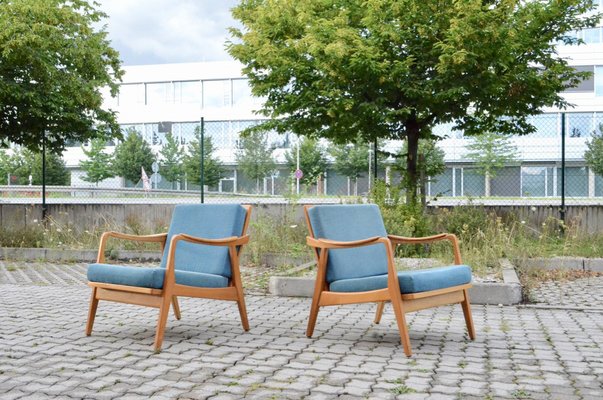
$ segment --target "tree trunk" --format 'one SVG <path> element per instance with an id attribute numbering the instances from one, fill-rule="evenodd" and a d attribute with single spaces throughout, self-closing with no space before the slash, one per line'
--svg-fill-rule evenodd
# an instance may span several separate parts
<path id="1" fill-rule="evenodd" d="M 407 173 L 405 185 L 406 187 L 406 198 L 407 204 L 413 205 L 417 205 L 417 189 L 418 185 L 417 162 L 418 146 L 420 131 L 419 126 L 416 120 L 412 119 L 406 123 L 406 135 L 408 147 L 407 160 Z"/>
<path id="2" fill-rule="evenodd" d="M 259 177 L 256 177 L 256 194 L 260 194 L 259 189 Z"/>
<path id="3" fill-rule="evenodd" d="M 491 188 L 491 179 L 490 174 L 491 173 L 487 172 L 485 174 L 485 194 L 484 192 L 485 197 L 490 197 Z"/>

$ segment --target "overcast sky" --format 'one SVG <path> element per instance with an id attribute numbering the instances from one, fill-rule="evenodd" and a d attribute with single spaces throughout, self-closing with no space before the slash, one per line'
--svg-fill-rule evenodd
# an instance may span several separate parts
<path id="1" fill-rule="evenodd" d="M 118 50 L 125 65 L 210 61 L 231 60 L 224 48 L 224 42 L 229 38 L 227 28 L 236 24 L 230 13 L 231 8 L 239 2 L 235 0 L 97 0 L 100 4 L 100 8 L 109 15 L 108 30 L 113 47 Z"/>

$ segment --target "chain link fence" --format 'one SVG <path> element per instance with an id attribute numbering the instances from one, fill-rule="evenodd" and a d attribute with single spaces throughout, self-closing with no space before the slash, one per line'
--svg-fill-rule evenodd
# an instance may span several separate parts
<path id="1" fill-rule="evenodd" d="M 61 163 L 47 156 L 46 177 L 46 203 L 112 202 L 117 203 L 163 202 L 170 203 L 226 202 L 261 203 L 297 201 L 318 202 L 336 202 L 367 197 L 375 178 L 384 180 L 393 188 L 398 187 L 404 173 L 404 148 L 401 142 L 394 141 L 379 143 L 376 158 L 374 145 L 365 145 L 363 149 L 348 147 L 338 157 L 328 142 L 315 143 L 326 163 L 318 172 L 313 169 L 321 163 L 309 164 L 301 139 L 293 135 L 266 134 L 265 143 L 275 163 L 269 172 L 262 173 L 241 165 L 241 131 L 258 121 L 204 121 L 203 128 L 205 161 L 201 186 L 201 121 L 123 125 L 125 140 L 134 133 L 142 138 L 147 150 L 131 150 L 120 163 L 135 160 L 146 151 L 151 154 L 145 165 L 132 161 L 130 179 L 113 169 L 108 177 L 95 181 L 89 178 L 94 171 L 92 167 L 84 168 L 82 162 L 91 158 L 89 144 L 73 143 L 62 156 L 67 178 L 60 174 Z M 600 132 L 603 113 L 546 113 L 532 118 L 536 131 L 527 135 L 510 137 L 494 135 L 487 141 L 467 137 L 445 125 L 436 127 L 434 133 L 442 138 L 435 145 L 439 156 L 419 158 L 426 163 L 442 162 L 436 176 L 422 175 L 421 180 L 429 204 L 446 206 L 478 202 L 488 205 L 580 205 L 603 204 L 603 178 L 585 160 L 589 142 Z M 7 161 L 10 157 L 18 158 L 18 151 L 3 153 L 0 168 L 6 179 L 0 187 L 0 201 L 42 203 L 41 168 L 37 159 Z M 103 151 L 115 158 L 120 144 L 108 142 Z M 94 167 L 111 169 L 108 162 Z"/>

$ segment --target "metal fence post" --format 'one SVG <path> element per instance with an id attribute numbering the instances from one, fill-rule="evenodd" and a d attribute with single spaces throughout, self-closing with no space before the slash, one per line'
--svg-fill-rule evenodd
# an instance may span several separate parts
<path id="1" fill-rule="evenodd" d="M 562 222 L 562 231 L 564 230 L 565 222 L 565 215 L 566 211 L 565 206 L 565 175 L 566 137 L 566 117 L 565 113 L 561 113 L 561 203 L 559 212 L 560 214 L 560 219 Z"/>
<path id="2" fill-rule="evenodd" d="M 201 197 L 201 201 L 202 205 L 204 202 L 204 117 L 201 117 L 200 124 L 200 163 L 201 163 L 200 167 L 200 171 Z"/>

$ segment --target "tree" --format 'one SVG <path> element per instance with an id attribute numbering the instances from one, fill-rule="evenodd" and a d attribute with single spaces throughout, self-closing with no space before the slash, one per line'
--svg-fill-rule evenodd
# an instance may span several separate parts
<path id="1" fill-rule="evenodd" d="M 248 178 L 256 181 L 256 193 L 260 193 L 260 179 L 267 177 L 275 170 L 276 164 L 272 155 L 272 150 L 268 145 L 268 135 L 264 132 L 254 132 L 247 136 L 241 137 L 239 148 L 237 149 L 236 156 L 237 162 L 239 167 Z"/>
<path id="2" fill-rule="evenodd" d="M 39 152 L 34 152 L 25 148 L 16 148 L 11 158 L 11 164 L 13 169 L 11 175 L 17 176 L 17 184 L 25 185 L 30 183 L 29 177 L 32 177 L 31 183 L 34 185 L 42 185 L 42 154 Z M 61 186 L 70 185 L 71 175 L 66 166 L 61 156 L 53 153 L 46 154 L 46 184 Z"/>
<path id="3" fill-rule="evenodd" d="M 84 181 L 94 183 L 97 187 L 99 182 L 105 179 L 110 178 L 115 176 L 113 165 L 114 156 L 105 152 L 105 139 L 101 138 L 97 138 L 90 141 L 90 148 L 88 149 L 82 146 L 82 150 L 88 159 L 80 161 L 80 166 L 85 173 L 85 174 L 82 178 Z"/>
<path id="4" fill-rule="evenodd" d="M 187 149 L 187 153 L 183 158 L 184 169 L 186 173 L 188 181 L 194 184 L 200 185 L 201 181 L 200 177 L 201 171 L 201 150 L 199 134 L 199 130 L 197 127 L 196 132 L 196 138 L 190 142 Z M 204 155 L 203 161 L 204 171 L 204 185 L 211 186 L 218 184 L 223 170 L 222 164 L 213 154 L 215 150 L 210 136 L 204 136 L 204 147 L 203 151 Z"/>
<path id="5" fill-rule="evenodd" d="M 11 172 L 11 157 L 5 149 L 0 149 L 0 185 L 10 184 L 10 178 L 9 176 Z"/>
<path id="6" fill-rule="evenodd" d="M 300 2 L 285 0 L 243 0 L 231 11 L 243 27 L 230 29 L 234 41 L 228 45 L 228 52 L 242 63 L 254 95 L 266 97 L 261 112 L 268 120 L 245 131 L 273 130 L 326 138 L 338 143 L 346 143 L 359 132 L 368 143 L 377 138 L 407 140 L 407 198 L 415 204 L 418 175 L 417 156 L 419 139 L 432 138 L 432 128 L 437 124 L 451 123 L 467 135 L 488 131 L 509 134 L 527 134 L 535 130 L 527 118 L 547 106 L 565 107 L 569 104 L 559 93 L 589 75 L 575 70 L 555 50 L 556 42 L 574 44 L 580 42 L 570 32 L 594 25 L 600 16 L 586 13 L 594 6 L 590 0 L 533 1 L 511 1 L 367 0 L 308 0 Z"/>
<path id="7" fill-rule="evenodd" d="M 148 143 L 143 139 L 142 135 L 133 129 L 126 131 L 126 136 L 125 140 L 116 146 L 114 156 L 114 169 L 116 174 L 135 184 L 141 179 L 141 167 L 147 171 L 151 171 L 153 162 L 155 161 L 156 157 Z"/>
<path id="8" fill-rule="evenodd" d="M 351 144 L 346 144 L 332 145 L 328 150 L 329 154 L 334 158 L 334 162 L 333 167 L 338 173 L 346 177 L 354 183 L 354 195 L 358 195 L 358 188 L 357 179 L 369 172 L 369 146 L 365 143 L 359 143 L 355 144 Z M 349 186 L 348 182 L 348 195 L 350 195 Z"/>
<path id="9" fill-rule="evenodd" d="M 47 149 L 60 154 L 68 140 L 86 141 L 99 135 L 119 137 L 119 129 L 114 111 L 102 109 L 102 90 L 108 89 L 112 97 L 117 94 L 118 87 L 116 81 L 120 80 L 123 73 L 118 53 L 110 45 L 106 30 L 101 24 L 106 15 L 86 0 L 15 0 L 0 2 L 0 101 L 0 143 L 5 146 L 10 142 L 22 145 L 33 150 L 40 150 L 45 136 Z"/>
<path id="10" fill-rule="evenodd" d="M 325 151 L 315 138 L 304 137 L 300 143 L 293 147 L 285 155 L 290 171 L 295 171 L 297 167 L 297 151 L 299 146 L 299 168 L 303 173 L 300 183 L 307 185 L 311 185 L 316 183 L 320 177 L 327 170 L 327 161 Z"/>
<path id="11" fill-rule="evenodd" d="M 418 144 L 417 157 L 417 164 L 418 184 L 421 201 L 424 207 L 426 203 L 427 184 L 432 178 L 441 174 L 445 171 L 445 153 L 442 149 L 438 147 L 436 141 L 432 139 L 420 139 Z M 410 178 L 407 172 L 407 163 L 403 162 L 398 162 L 394 167 L 401 172 L 402 178 L 402 182 L 407 182 Z M 408 152 L 408 143 L 405 141 L 397 157 L 400 160 L 405 160 Z M 403 185 L 406 187 L 409 185 Z"/>
<path id="12" fill-rule="evenodd" d="M 501 136 L 491 132 L 486 132 L 482 134 L 475 136 L 472 141 L 465 147 L 469 152 L 465 156 L 474 162 L 479 173 L 485 176 L 486 181 L 485 190 L 485 196 L 490 196 L 490 180 L 495 177 L 498 171 L 506 165 L 516 161 L 518 156 L 517 147 L 512 143 L 508 137 Z"/>
<path id="13" fill-rule="evenodd" d="M 600 176 L 603 176 L 603 124 L 598 126 L 598 131 L 592 132 L 592 138 L 586 143 L 587 149 L 584 154 L 584 158 L 588 167 L 592 169 L 594 173 Z"/>
<path id="14" fill-rule="evenodd" d="M 166 142 L 160 151 L 160 154 L 162 158 L 160 171 L 163 178 L 172 183 L 172 189 L 174 189 L 174 183 L 178 182 L 182 179 L 184 172 L 182 162 L 183 146 L 180 146 L 178 140 L 170 133 L 166 133 Z"/>

